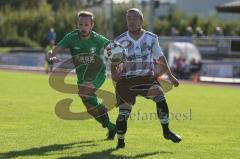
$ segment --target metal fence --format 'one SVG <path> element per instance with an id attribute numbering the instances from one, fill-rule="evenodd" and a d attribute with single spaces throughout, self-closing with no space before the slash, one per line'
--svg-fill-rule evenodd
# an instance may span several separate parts
<path id="1" fill-rule="evenodd" d="M 163 48 L 167 48 L 169 42 L 188 42 L 192 43 L 197 46 L 198 49 L 202 55 L 234 55 L 239 55 L 240 58 L 240 37 L 217 36 L 207 37 L 196 37 L 178 36 L 168 37 L 164 36 L 160 36 L 159 39 L 160 46 Z"/>

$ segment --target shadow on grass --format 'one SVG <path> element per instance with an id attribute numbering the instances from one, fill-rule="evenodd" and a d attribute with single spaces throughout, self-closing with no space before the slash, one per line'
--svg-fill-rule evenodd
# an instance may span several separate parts
<path id="1" fill-rule="evenodd" d="M 171 152 L 164 151 L 148 153 L 144 153 L 133 156 L 117 155 L 111 153 L 114 151 L 116 151 L 116 149 L 111 149 L 113 148 L 105 150 L 98 152 L 94 152 L 90 153 L 82 154 L 78 156 L 61 157 L 58 159 L 133 159 L 144 158 L 150 156 L 158 155 L 163 154 L 174 154 Z"/>
<path id="2" fill-rule="evenodd" d="M 74 147 L 79 147 L 77 148 L 84 147 L 91 147 L 96 146 L 98 145 L 94 142 L 96 141 L 83 141 L 79 142 L 75 142 L 66 144 L 56 144 L 39 147 L 36 147 L 28 149 L 16 151 L 11 151 L 3 153 L 0 153 L 0 158 L 11 158 L 16 157 L 33 156 L 44 156 L 48 154 L 46 153 L 57 151 L 61 151 L 73 148 Z"/>

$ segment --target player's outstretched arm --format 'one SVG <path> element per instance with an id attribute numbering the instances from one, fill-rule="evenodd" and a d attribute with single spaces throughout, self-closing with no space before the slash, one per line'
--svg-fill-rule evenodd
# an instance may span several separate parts
<path id="1" fill-rule="evenodd" d="M 164 70 L 165 70 L 166 73 L 170 80 L 176 88 L 179 84 L 178 80 L 175 78 L 171 71 L 166 59 L 164 55 L 162 56 L 161 56 L 157 62 L 158 65 L 160 65 L 160 68 Z"/>
<path id="2" fill-rule="evenodd" d="M 57 46 L 56 45 L 53 49 L 49 50 L 48 55 L 48 60 L 56 63 L 60 61 L 59 60 L 56 56 L 56 54 L 60 52 L 62 49 L 61 47 Z"/>

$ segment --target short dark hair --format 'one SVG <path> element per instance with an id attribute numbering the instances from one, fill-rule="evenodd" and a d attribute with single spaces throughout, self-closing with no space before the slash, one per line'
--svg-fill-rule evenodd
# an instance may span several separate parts
<path id="1" fill-rule="evenodd" d="M 90 17 L 93 22 L 94 20 L 94 14 L 92 12 L 88 11 L 81 11 L 79 12 L 78 13 L 78 17 Z"/>

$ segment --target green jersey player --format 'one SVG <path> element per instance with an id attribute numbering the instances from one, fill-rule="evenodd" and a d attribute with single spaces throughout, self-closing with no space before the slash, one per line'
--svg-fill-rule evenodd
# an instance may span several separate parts
<path id="1" fill-rule="evenodd" d="M 56 62 L 60 61 L 54 56 L 62 49 L 67 48 L 70 50 L 74 64 L 76 69 L 78 88 L 79 92 L 78 93 L 84 104 L 87 109 L 88 113 L 96 119 L 100 123 L 101 123 L 103 128 L 108 128 L 108 135 L 107 139 L 114 139 L 116 132 L 115 124 L 111 123 L 108 115 L 107 110 L 103 104 L 99 102 L 95 93 L 98 88 L 104 83 L 106 76 L 106 67 L 103 62 L 100 56 L 104 47 L 110 43 L 108 39 L 91 30 L 94 26 L 93 13 L 86 11 L 82 11 L 78 13 L 78 20 L 79 29 L 73 31 L 69 33 L 50 51 L 48 56 L 51 61 Z"/>

